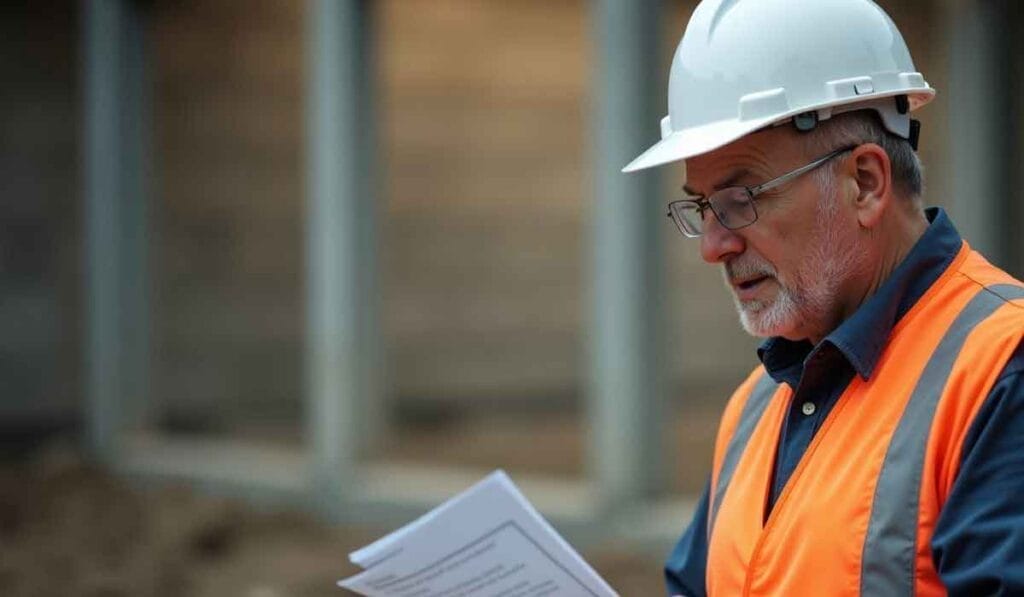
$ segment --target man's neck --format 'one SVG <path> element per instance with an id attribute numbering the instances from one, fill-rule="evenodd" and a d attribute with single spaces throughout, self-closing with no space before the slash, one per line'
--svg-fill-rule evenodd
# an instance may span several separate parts
<path id="1" fill-rule="evenodd" d="M 851 288 L 845 293 L 850 299 L 842 306 L 834 327 L 818 335 L 813 335 L 807 339 L 815 345 L 850 317 L 866 302 L 873 296 L 904 260 L 930 225 L 923 211 L 919 209 L 913 213 L 901 212 L 889 220 L 880 229 L 865 232 L 867 236 L 864 240 L 867 248 L 877 247 L 872 253 L 873 257 L 867 260 L 862 274 L 854 277 L 850 280 Z"/>

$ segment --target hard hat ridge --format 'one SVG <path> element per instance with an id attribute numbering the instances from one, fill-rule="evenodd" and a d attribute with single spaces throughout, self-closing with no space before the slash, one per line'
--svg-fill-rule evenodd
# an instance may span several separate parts
<path id="1" fill-rule="evenodd" d="M 713 36 L 718 24 L 720 23 L 722 19 L 740 0 L 716 0 L 718 1 L 707 2 L 709 11 L 711 12 L 710 22 L 708 28 L 708 32 L 709 36 Z"/>

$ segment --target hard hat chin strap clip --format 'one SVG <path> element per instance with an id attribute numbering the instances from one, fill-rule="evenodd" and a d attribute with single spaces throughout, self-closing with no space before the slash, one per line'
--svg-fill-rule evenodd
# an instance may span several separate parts
<path id="1" fill-rule="evenodd" d="M 918 149 L 921 126 L 920 121 L 910 118 L 908 135 L 907 139 L 915 153 Z M 897 112 L 901 115 L 907 115 L 910 111 L 910 105 L 908 96 L 904 94 L 896 96 Z"/>
<path id="2" fill-rule="evenodd" d="M 804 133 L 809 132 L 815 129 L 818 123 L 818 114 L 816 110 L 811 110 L 813 111 L 804 112 L 795 116 L 793 119 L 793 124 L 797 130 Z"/>
<path id="3" fill-rule="evenodd" d="M 897 112 L 902 115 L 910 113 L 910 108 L 909 99 L 906 94 L 902 94 L 895 97 L 897 109 Z"/>
<path id="4" fill-rule="evenodd" d="M 822 118 L 827 119 L 833 115 L 853 109 L 874 109 L 877 113 L 886 129 L 895 134 L 906 139 L 914 151 L 918 151 L 921 127 L 920 121 L 909 117 L 910 106 L 908 96 L 899 94 L 895 99 L 896 114 L 892 113 L 891 104 L 886 104 L 870 106 L 860 105 L 850 106 L 841 111 L 830 109 L 821 114 L 816 110 L 812 110 L 798 114 L 792 118 L 791 122 L 796 129 L 802 133 L 807 133 L 814 130 Z"/>
<path id="5" fill-rule="evenodd" d="M 910 129 L 908 141 L 915 153 L 918 149 L 918 146 L 921 128 L 921 122 L 916 119 L 910 119 Z"/>

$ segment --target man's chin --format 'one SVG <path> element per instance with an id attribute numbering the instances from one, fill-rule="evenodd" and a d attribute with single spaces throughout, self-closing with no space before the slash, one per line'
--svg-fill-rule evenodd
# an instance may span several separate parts
<path id="1" fill-rule="evenodd" d="M 750 301 L 742 302 L 737 301 L 737 308 L 743 329 L 752 336 L 765 338 L 779 336 L 788 338 L 796 333 L 797 323 L 792 316 L 779 314 L 773 304 L 762 301 Z"/>
<path id="2" fill-rule="evenodd" d="M 742 313 L 740 319 L 741 324 L 745 332 L 752 336 L 756 337 L 765 338 L 775 336 L 774 330 L 761 324 L 757 319 L 749 317 L 744 313 Z"/>

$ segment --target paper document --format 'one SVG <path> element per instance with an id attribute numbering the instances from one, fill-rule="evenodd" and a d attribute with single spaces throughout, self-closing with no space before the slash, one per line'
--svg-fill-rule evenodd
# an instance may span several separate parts
<path id="1" fill-rule="evenodd" d="M 618 595 L 536 511 L 504 472 L 499 470 L 410 524 L 350 554 L 350 560 L 365 571 L 337 583 L 342 587 L 369 597 L 610 597 Z"/>

